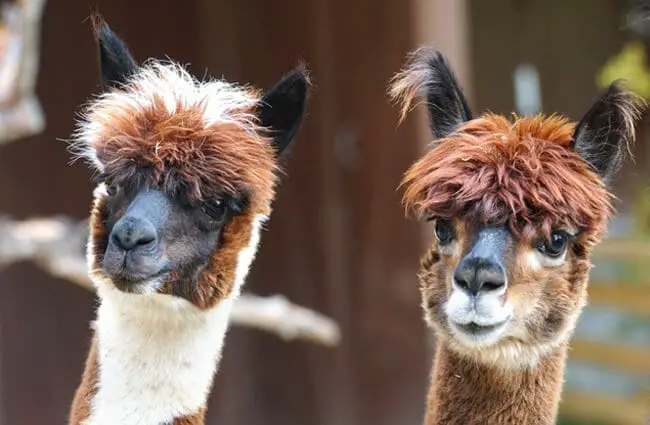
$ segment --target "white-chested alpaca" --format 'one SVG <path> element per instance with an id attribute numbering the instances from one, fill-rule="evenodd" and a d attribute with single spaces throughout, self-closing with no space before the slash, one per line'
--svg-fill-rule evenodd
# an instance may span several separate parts
<path id="1" fill-rule="evenodd" d="M 203 424 L 207 399 L 217 370 L 233 301 L 239 294 L 257 248 L 262 225 L 269 216 L 278 176 L 278 159 L 288 146 L 303 120 L 309 83 L 304 68 L 296 68 L 265 94 L 222 81 L 199 82 L 174 63 L 151 61 L 139 67 L 125 46 L 100 18 L 95 18 L 95 30 L 98 41 L 104 92 L 89 104 L 79 124 L 72 147 L 75 154 L 86 159 L 98 170 L 100 182 L 95 191 L 87 256 L 92 279 L 100 299 L 93 340 L 82 381 L 72 402 L 70 425 L 119 425 Z"/>

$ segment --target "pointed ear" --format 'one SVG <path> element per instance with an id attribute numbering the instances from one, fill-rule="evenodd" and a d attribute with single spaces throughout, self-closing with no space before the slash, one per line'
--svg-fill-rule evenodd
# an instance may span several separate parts
<path id="1" fill-rule="evenodd" d="M 100 68 L 103 89 L 108 89 L 114 87 L 118 87 L 125 83 L 128 78 L 137 68 L 137 64 L 126 46 L 99 15 L 95 14 L 92 18 L 93 29 L 99 50 Z"/>
<path id="2" fill-rule="evenodd" d="M 286 75 L 272 88 L 265 93 L 261 100 L 257 113 L 261 125 L 269 130 L 278 156 L 282 155 L 290 144 L 300 127 L 305 115 L 308 92 L 310 84 L 306 68 L 301 65 Z"/>
<path id="3" fill-rule="evenodd" d="M 402 105 L 400 121 L 404 119 L 416 99 L 420 97 L 426 99 L 429 114 L 431 130 L 435 139 L 446 137 L 458 128 L 461 124 L 472 119 L 472 114 L 462 90 L 443 55 L 434 49 L 427 47 L 421 47 L 411 54 L 404 69 L 392 79 L 389 91 L 391 98 Z"/>
<path id="4" fill-rule="evenodd" d="M 625 158 L 630 149 L 630 145 L 634 143 L 636 122 L 640 117 L 641 99 L 632 93 L 621 88 L 621 81 L 616 81 L 603 93 L 578 124 L 574 133 L 573 147 L 578 154 L 592 166 L 605 182 L 609 183 Z"/>

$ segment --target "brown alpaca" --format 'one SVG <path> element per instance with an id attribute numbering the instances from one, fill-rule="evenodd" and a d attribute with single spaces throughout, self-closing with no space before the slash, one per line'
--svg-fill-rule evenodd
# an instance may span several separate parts
<path id="1" fill-rule="evenodd" d="M 431 150 L 407 171 L 403 180 L 405 206 L 419 217 L 434 221 L 435 238 L 429 251 L 422 260 L 419 276 L 425 320 L 436 334 L 437 344 L 425 419 L 426 425 L 554 425 L 561 393 L 568 343 L 586 299 L 591 249 L 599 242 L 613 213 L 612 197 L 607 187 L 633 138 L 638 111 L 633 96 L 613 84 L 597 101 L 577 125 L 560 116 L 504 117 L 488 113 L 474 118 L 460 88 L 443 57 L 433 49 L 421 48 L 413 54 L 407 66 L 392 82 L 391 96 L 403 104 L 402 119 L 418 95 L 426 98 L 434 140 Z"/>
<path id="2" fill-rule="evenodd" d="M 69 423 L 73 425 L 192 425 L 203 424 L 207 400 L 219 363 L 232 305 L 239 294 L 258 246 L 261 228 L 270 214 L 279 168 L 279 161 L 303 121 L 309 82 L 304 68 L 296 68 L 265 94 L 222 81 L 199 82 L 175 63 L 152 60 L 138 67 L 126 47 L 101 19 L 95 18 L 95 30 L 98 41 L 104 93 L 91 101 L 81 119 L 72 148 L 76 155 L 87 159 L 98 171 L 100 181 L 95 191 L 90 223 L 91 231 L 87 252 L 90 274 L 100 299 L 92 344 L 81 383 L 74 398 Z"/>

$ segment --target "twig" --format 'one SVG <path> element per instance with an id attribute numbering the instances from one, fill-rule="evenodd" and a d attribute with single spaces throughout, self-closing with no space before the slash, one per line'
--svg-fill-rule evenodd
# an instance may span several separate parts
<path id="1" fill-rule="evenodd" d="M 0 144 L 8 143 L 15 140 L 40 133 L 45 127 L 45 117 L 40 104 L 35 94 L 39 65 L 40 41 L 40 24 L 46 0 L 18 0 L 11 3 L 3 3 L 0 13 L 2 22 L 0 29 Z"/>
<path id="2" fill-rule="evenodd" d="M 65 279 L 89 290 L 94 290 L 88 275 L 85 257 L 85 245 L 88 235 L 87 221 L 78 222 L 65 217 L 61 217 L 15 221 L 7 217 L 0 216 L 0 268 L 22 261 L 31 261 L 54 276 Z M 331 319 L 311 310 L 291 303 L 284 296 L 261 297 L 244 293 L 235 303 L 230 321 L 235 325 L 250 327 L 274 333 L 286 340 L 300 339 L 328 346 L 337 345 L 340 339 L 340 332 L 337 324 Z"/>

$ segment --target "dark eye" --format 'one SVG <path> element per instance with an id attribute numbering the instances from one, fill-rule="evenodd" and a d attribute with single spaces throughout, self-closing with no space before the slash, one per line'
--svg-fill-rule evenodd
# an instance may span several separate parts
<path id="1" fill-rule="evenodd" d="M 567 232 L 558 230 L 551 233 L 550 240 L 545 238 L 540 238 L 536 243 L 536 247 L 540 252 L 549 257 L 553 258 L 557 258 L 561 256 L 566 250 L 569 242 L 570 237 Z"/>
<path id="2" fill-rule="evenodd" d="M 223 200 L 219 199 L 213 199 L 203 203 L 201 209 L 206 214 L 212 219 L 216 221 L 221 221 L 225 217 L 226 213 L 226 204 Z"/>
<path id="3" fill-rule="evenodd" d="M 454 230 L 450 222 L 446 220 L 440 219 L 435 219 L 435 233 L 440 245 L 447 245 L 453 240 L 454 236 Z"/>

